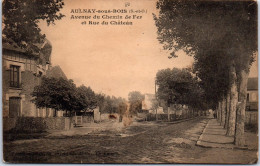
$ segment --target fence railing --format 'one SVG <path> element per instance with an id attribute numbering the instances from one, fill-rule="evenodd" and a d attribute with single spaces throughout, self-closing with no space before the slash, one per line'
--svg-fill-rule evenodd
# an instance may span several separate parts
<path id="1" fill-rule="evenodd" d="M 177 114 L 169 114 L 169 115 L 165 113 L 166 114 L 157 114 L 157 120 L 160 121 L 174 121 L 178 120 L 187 119 L 194 117 L 205 115 L 207 114 L 203 112 L 200 113 L 188 113 L 179 115 Z M 148 114 L 147 114 L 145 119 L 143 120 L 150 121 L 155 121 L 156 119 L 156 114 L 152 114 L 150 113 Z"/>

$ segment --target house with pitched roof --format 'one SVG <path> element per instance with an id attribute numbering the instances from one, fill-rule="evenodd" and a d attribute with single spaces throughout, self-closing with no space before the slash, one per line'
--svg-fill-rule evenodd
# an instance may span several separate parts
<path id="1" fill-rule="evenodd" d="M 50 43 L 47 39 L 45 42 L 38 46 L 42 50 L 38 53 L 35 52 L 29 53 L 25 50 L 17 46 L 14 42 L 8 41 L 3 41 L 2 60 L 3 95 L 3 117 L 8 117 L 12 118 L 19 117 L 37 117 L 37 110 L 36 106 L 32 102 L 32 98 L 31 94 L 33 91 L 34 87 L 40 84 L 41 78 L 46 72 L 50 68 L 51 64 L 50 60 L 52 48 Z"/>

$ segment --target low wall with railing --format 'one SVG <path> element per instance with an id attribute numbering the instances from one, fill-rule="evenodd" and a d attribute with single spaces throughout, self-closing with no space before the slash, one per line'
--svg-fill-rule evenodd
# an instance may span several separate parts
<path id="1" fill-rule="evenodd" d="M 186 119 L 198 116 L 200 116 L 200 114 L 180 114 L 182 115 L 176 114 L 157 114 L 157 120 L 162 121 L 173 121 L 177 120 Z M 145 120 L 150 121 L 155 121 L 156 119 L 156 114 L 152 114 L 151 113 L 147 114 L 147 115 Z M 203 115 L 202 113 L 201 116 Z"/>

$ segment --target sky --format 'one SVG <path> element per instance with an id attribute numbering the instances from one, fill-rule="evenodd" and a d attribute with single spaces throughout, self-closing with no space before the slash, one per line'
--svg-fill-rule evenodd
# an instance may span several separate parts
<path id="1" fill-rule="evenodd" d="M 170 52 L 165 51 L 157 39 L 157 30 L 153 18 L 152 13 L 157 13 L 155 0 L 132 0 L 128 1 L 124 0 L 64 0 L 65 4 L 61 12 L 65 17 L 61 20 L 56 21 L 54 25 L 47 26 L 45 22 L 40 22 L 40 28 L 52 45 L 52 64 L 60 66 L 69 79 L 73 79 L 77 86 L 84 84 L 91 87 L 97 93 L 103 93 L 107 95 L 113 95 L 117 97 L 122 97 L 127 98 L 129 92 L 134 91 L 139 91 L 142 93 L 154 93 L 154 82 L 157 71 L 161 69 L 177 67 L 181 68 L 189 66 L 193 63 L 193 58 L 188 56 L 182 51 L 177 52 L 178 58 L 168 59 Z M 86 20 L 79 20 L 71 19 L 71 15 L 82 16 L 82 15 L 93 16 L 95 14 L 83 13 L 71 13 L 72 9 L 94 9 L 98 10 L 121 9 L 147 10 L 147 13 L 135 14 L 143 17 L 140 19 L 131 19 L 133 25 L 82 25 L 81 22 Z M 116 14 L 108 14 L 106 15 L 113 16 L 122 15 L 124 18 L 126 14 Z M 130 2 L 130 6 L 125 7 L 126 2 Z M 256 65 L 252 70 L 257 73 Z M 99 17 L 106 14 L 97 14 Z M 112 20 L 104 20 L 109 22 Z"/>

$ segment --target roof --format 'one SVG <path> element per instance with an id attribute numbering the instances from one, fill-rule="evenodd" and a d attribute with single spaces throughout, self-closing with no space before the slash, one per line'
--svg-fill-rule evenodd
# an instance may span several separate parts
<path id="1" fill-rule="evenodd" d="M 44 63 L 50 63 L 51 60 L 52 46 L 49 40 L 45 39 L 43 43 L 38 43 L 33 45 L 41 50 L 38 52 L 33 51 L 32 53 L 27 52 L 26 49 L 24 49 L 18 46 L 13 40 L 4 38 L 2 41 L 2 44 L 3 50 L 8 50 L 13 51 L 18 53 L 22 53 L 24 54 L 33 56 L 39 58 L 43 60 L 43 59 L 45 60 Z"/>
<path id="2" fill-rule="evenodd" d="M 258 77 L 253 77 L 255 78 L 248 78 L 247 90 L 258 90 Z"/>
<path id="3" fill-rule="evenodd" d="M 15 42 L 11 41 L 6 41 L 8 40 L 4 41 L 4 39 L 2 45 L 3 49 L 12 50 L 13 51 L 25 53 L 25 50 L 19 47 Z"/>
<path id="4" fill-rule="evenodd" d="M 13 40 L 4 38 L 3 37 L 2 44 L 3 49 L 5 49 L 18 52 L 23 53 L 27 53 L 26 50 L 26 49 L 19 47 Z M 41 51 L 42 52 L 46 50 L 46 48 L 48 49 L 52 49 L 52 46 L 49 40 L 45 39 L 43 43 L 40 43 L 34 44 L 36 48 L 37 46 Z M 38 57 L 39 53 L 35 52 L 32 52 L 31 54 L 33 55 L 37 55 Z M 42 53 L 45 54 L 47 53 Z M 49 54 L 48 56 L 50 56 Z"/>
<path id="5" fill-rule="evenodd" d="M 155 94 L 150 94 L 147 93 L 143 95 L 146 96 L 149 98 L 155 98 Z"/>
<path id="6" fill-rule="evenodd" d="M 61 66 L 56 65 L 58 66 L 51 67 L 51 69 L 49 70 L 47 70 L 46 75 L 47 77 L 51 77 L 60 78 L 60 77 L 66 79 L 67 79 L 66 75 L 64 73 L 60 67 Z"/>

